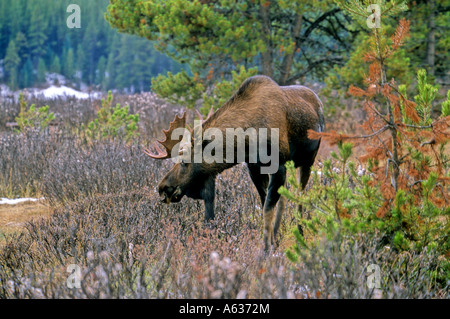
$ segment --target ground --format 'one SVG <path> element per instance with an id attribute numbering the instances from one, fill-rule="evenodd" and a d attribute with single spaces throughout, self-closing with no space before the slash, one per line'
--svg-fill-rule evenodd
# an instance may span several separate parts
<path id="1" fill-rule="evenodd" d="M 30 221 L 35 218 L 40 218 L 49 216 L 51 213 L 51 208 L 44 203 L 46 202 L 26 202 L 15 205 L 7 205 L 9 204 L 0 205 L 0 245 L 5 241 L 5 235 L 10 234 L 16 232 L 20 230 L 25 226 L 26 222 Z"/>

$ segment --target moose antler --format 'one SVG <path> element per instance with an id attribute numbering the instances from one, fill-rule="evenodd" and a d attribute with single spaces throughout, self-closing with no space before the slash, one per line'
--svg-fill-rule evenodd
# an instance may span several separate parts
<path id="1" fill-rule="evenodd" d="M 186 118 L 186 112 L 180 118 L 177 114 L 172 122 L 171 122 L 168 130 L 162 130 L 165 136 L 164 140 L 157 140 L 153 145 L 157 152 L 156 154 L 151 152 L 147 147 L 144 151 L 145 154 L 152 158 L 157 159 L 164 159 L 171 158 L 171 155 L 173 147 L 182 140 L 182 136 L 178 139 L 172 140 L 171 136 L 173 131 L 178 128 L 185 128 Z M 157 142 L 159 142 L 165 149 L 165 151 L 161 149 Z"/>
<path id="2" fill-rule="evenodd" d="M 214 109 L 213 106 L 212 106 L 205 120 L 203 116 L 198 110 L 199 109 L 195 109 L 195 111 L 198 116 L 201 123 L 202 124 L 208 120 L 214 113 Z M 194 134 L 194 130 L 188 123 L 187 127 L 191 134 L 192 135 Z"/>
<path id="3" fill-rule="evenodd" d="M 198 110 L 198 109 L 195 110 L 200 119 L 202 123 L 206 122 L 212 115 L 213 113 L 214 115 L 214 110 L 213 106 L 212 106 L 206 118 L 207 119 L 204 119 L 202 114 Z"/>
<path id="4" fill-rule="evenodd" d="M 152 153 L 147 147 L 144 151 L 145 154 L 152 158 L 157 159 L 164 159 L 171 158 L 171 153 L 174 146 L 182 140 L 182 137 L 176 140 L 171 139 L 172 132 L 177 128 L 185 128 L 186 124 L 186 113 L 184 113 L 181 118 L 177 115 L 173 121 L 171 122 L 168 130 L 163 130 L 165 137 L 163 141 L 157 140 L 153 145 L 157 153 Z M 197 109 L 196 112 L 200 119 L 201 123 L 203 123 L 209 119 L 215 111 L 212 106 L 205 120 L 203 116 Z M 194 130 L 188 126 L 188 130 L 189 130 L 192 136 Z M 162 145 L 165 149 L 165 151 L 161 149 L 158 143 Z"/>

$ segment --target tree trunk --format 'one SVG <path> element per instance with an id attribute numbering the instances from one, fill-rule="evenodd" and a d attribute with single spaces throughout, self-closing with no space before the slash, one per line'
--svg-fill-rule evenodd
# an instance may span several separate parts
<path id="1" fill-rule="evenodd" d="M 262 24 L 262 32 L 264 39 L 263 39 L 266 45 L 266 51 L 261 53 L 261 63 L 262 73 L 267 76 L 273 77 L 273 60 L 272 43 L 271 36 L 272 32 L 271 28 L 271 24 L 269 16 L 269 9 L 270 5 L 266 6 L 260 4 L 260 12 Z"/>
<path id="2" fill-rule="evenodd" d="M 290 76 L 292 66 L 294 58 L 295 53 L 299 46 L 299 44 L 297 41 L 299 34 L 300 36 L 301 27 L 303 19 L 303 15 L 302 14 L 298 14 L 296 21 L 296 23 L 293 29 L 291 37 L 292 39 L 296 44 L 292 53 L 288 54 L 286 54 L 282 62 L 280 78 L 278 82 L 279 85 L 289 85 L 288 80 Z"/>
<path id="3" fill-rule="evenodd" d="M 429 67 L 429 73 L 433 75 L 434 75 L 435 71 L 435 44 L 436 46 L 435 37 L 435 0 L 432 0 L 428 2 L 428 3 L 430 14 L 429 13 L 428 25 L 429 31 L 427 37 L 427 58 L 426 56 L 427 63 Z"/>

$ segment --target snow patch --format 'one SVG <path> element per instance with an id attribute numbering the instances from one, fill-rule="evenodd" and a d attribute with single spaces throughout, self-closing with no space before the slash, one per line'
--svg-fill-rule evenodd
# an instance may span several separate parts
<path id="1" fill-rule="evenodd" d="M 49 73 L 46 76 L 46 83 L 45 85 L 46 89 L 34 88 L 28 88 L 17 91 L 13 91 L 6 85 L 0 83 L 0 97 L 16 101 L 18 100 L 19 94 L 21 91 L 26 98 L 34 96 L 35 97 L 48 100 L 62 98 L 62 99 L 70 97 L 82 100 L 92 98 L 97 99 L 102 97 L 102 92 L 94 91 L 84 83 L 80 83 L 80 89 L 78 90 L 71 88 L 70 82 L 63 76 L 59 74 Z"/>
<path id="2" fill-rule="evenodd" d="M 22 198 L 12 199 L 4 198 L 0 198 L 0 205 L 5 204 L 11 205 L 15 205 L 23 202 L 27 202 L 29 201 L 34 202 L 44 200 L 44 198 L 38 198 L 40 199 L 34 198 Z"/>
<path id="3" fill-rule="evenodd" d="M 87 99 L 90 97 L 88 93 L 84 93 L 68 87 L 64 86 L 56 87 L 58 86 L 51 86 L 45 90 L 37 91 L 33 94 L 36 95 L 42 95 L 47 99 L 55 99 L 55 98 L 71 96 L 75 97 L 78 99 Z"/>
<path id="4" fill-rule="evenodd" d="M 14 93 L 9 89 L 9 87 L 7 85 L 1 84 L 0 85 L 0 96 L 5 97 L 9 96 L 10 95 Z"/>

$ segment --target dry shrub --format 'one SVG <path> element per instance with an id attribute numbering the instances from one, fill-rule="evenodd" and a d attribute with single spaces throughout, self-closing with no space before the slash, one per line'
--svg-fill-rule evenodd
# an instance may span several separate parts
<path id="1" fill-rule="evenodd" d="M 29 131 L 19 134 L 11 133 L 0 135 L 0 196 L 9 197 L 37 195 L 40 192 L 42 176 L 47 169 L 49 164 L 49 160 L 57 151 L 64 142 L 67 136 L 63 134 L 52 134 L 47 130 L 40 132 Z"/>
<path id="2" fill-rule="evenodd" d="M 50 218 L 29 222 L 25 232 L 8 237 L 5 246 L 0 252 L 0 297 L 5 298 L 374 298 L 376 290 L 366 287 L 367 265 L 374 264 L 380 265 L 382 288 L 380 297 L 399 298 L 411 297 L 415 298 L 434 297 L 438 294 L 433 289 L 426 272 L 436 264 L 435 255 L 426 252 L 412 256 L 399 256 L 388 250 L 379 250 L 377 238 L 361 238 L 357 241 L 347 241 L 344 237 L 325 241 L 316 250 L 304 253 L 301 263 L 292 265 L 279 250 L 267 255 L 262 250 L 260 228 L 254 224 L 255 212 L 249 211 L 250 216 L 237 227 L 224 227 L 230 220 L 239 220 L 239 202 L 230 203 L 233 209 L 228 215 L 220 214 L 214 222 L 205 225 L 198 202 L 188 200 L 169 206 L 162 204 L 152 192 L 134 191 L 120 194 L 99 195 L 57 209 Z M 72 264 L 79 265 L 81 272 L 81 288 L 69 288 L 67 282 L 71 275 L 68 266 Z M 406 275 L 397 265 L 415 270 Z"/>

